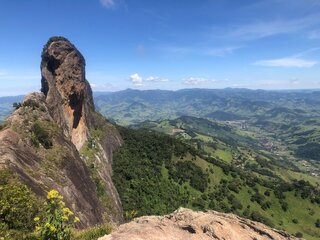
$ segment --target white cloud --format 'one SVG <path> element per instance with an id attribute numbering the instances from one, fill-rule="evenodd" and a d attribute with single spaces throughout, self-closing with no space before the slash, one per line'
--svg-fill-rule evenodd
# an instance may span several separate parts
<path id="1" fill-rule="evenodd" d="M 220 57 L 224 57 L 224 56 L 232 54 L 233 52 L 242 47 L 234 46 L 224 46 L 226 47 L 210 48 L 206 48 L 186 47 L 167 47 L 160 49 L 162 50 L 169 53 L 178 54 L 189 54 L 202 55 Z"/>
<path id="2" fill-rule="evenodd" d="M 132 74 L 130 77 L 130 81 L 135 85 L 138 86 L 142 86 L 144 85 L 143 82 L 142 76 L 141 78 L 138 73 L 134 73 L 136 74 Z"/>
<path id="3" fill-rule="evenodd" d="M 293 57 L 286 57 L 288 58 L 283 58 L 267 60 L 261 60 L 254 63 L 253 64 L 258 66 L 273 67 L 288 67 L 305 68 L 309 68 L 314 66 L 319 62 L 307 60 L 301 58 Z"/>
<path id="4" fill-rule="evenodd" d="M 146 80 L 146 81 L 155 82 L 168 82 L 169 80 L 169 79 L 157 77 L 158 76 L 153 77 L 155 76 L 149 76 L 151 77 L 147 77 Z"/>
<path id="5" fill-rule="evenodd" d="M 188 78 L 183 80 L 183 84 L 188 85 L 194 85 L 192 86 L 207 84 L 216 82 L 217 81 L 213 79 L 211 80 L 206 78 L 196 77 L 190 77 Z"/>
<path id="6" fill-rule="evenodd" d="M 116 0 L 100 0 L 100 4 L 101 3 L 103 7 L 108 8 L 114 8 L 116 4 L 115 1 Z"/>
<path id="7" fill-rule="evenodd" d="M 150 76 L 146 78 L 143 78 L 137 73 L 130 75 L 130 81 L 136 86 L 144 86 L 148 84 L 149 83 L 154 83 L 169 82 L 169 79 L 165 78 L 163 78 L 155 76 Z"/>
<path id="8" fill-rule="evenodd" d="M 295 85 L 300 84 L 300 82 L 299 78 L 291 78 L 289 81 L 289 83 Z"/>
<path id="9" fill-rule="evenodd" d="M 306 29 L 320 23 L 319 14 L 313 14 L 308 16 L 300 18 L 288 19 L 281 19 L 270 21 L 264 21 L 249 23 L 232 27 L 226 32 L 225 36 L 237 40 L 253 40 L 262 38 L 281 34 L 285 34 L 294 33 L 304 29 Z"/>
<path id="10" fill-rule="evenodd" d="M 90 85 L 93 91 L 97 92 L 102 91 L 113 91 L 118 90 L 116 86 L 110 83 L 101 84 L 99 83 L 90 83 Z"/>

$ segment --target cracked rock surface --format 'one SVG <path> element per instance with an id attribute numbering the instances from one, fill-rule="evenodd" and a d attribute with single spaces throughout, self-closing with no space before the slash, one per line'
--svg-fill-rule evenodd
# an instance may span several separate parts
<path id="1" fill-rule="evenodd" d="M 211 239 L 220 240 L 286 240 L 297 239 L 282 231 L 270 228 L 264 224 L 241 218 L 233 214 L 220 213 L 215 211 L 201 212 L 196 212 L 189 209 L 181 208 L 171 214 L 164 216 L 146 216 L 135 219 L 128 223 L 127 223 L 120 226 L 111 234 L 98 239 L 101 240 L 123 240 L 127 239 L 136 240 L 162 240 L 166 239 L 173 240 L 193 240 L 197 239 L 202 240 L 207 240 Z"/>

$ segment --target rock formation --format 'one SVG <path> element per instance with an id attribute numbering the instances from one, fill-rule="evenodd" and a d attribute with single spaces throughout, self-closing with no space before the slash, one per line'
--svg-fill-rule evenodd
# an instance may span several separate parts
<path id="1" fill-rule="evenodd" d="M 56 189 L 62 194 L 67 205 L 78 214 L 81 220 L 79 227 L 86 227 L 101 223 L 103 219 L 108 218 L 113 222 L 123 222 L 123 214 L 120 199 L 111 179 L 112 171 L 112 152 L 122 144 L 122 140 L 116 128 L 97 112 L 95 112 L 90 85 L 85 78 L 85 60 L 79 51 L 66 38 L 56 37 L 50 39 L 43 49 L 41 67 L 42 81 L 42 93 L 34 93 L 27 95 L 22 103 L 6 121 L 4 129 L 0 133 L 0 170 L 6 169 L 15 174 L 38 195 L 44 197 L 49 189 Z"/>
<path id="2" fill-rule="evenodd" d="M 91 88 L 88 82 L 85 78 L 85 59 L 77 49 L 66 39 L 61 37 L 50 39 L 44 48 L 42 53 L 41 70 L 42 77 L 41 81 L 42 85 L 41 91 L 45 94 L 48 108 L 55 121 L 64 129 L 66 134 L 70 137 L 72 141 L 79 151 L 80 149 L 88 138 L 88 128 L 92 127 L 92 120 L 90 115 L 91 111 L 94 111 L 94 107 Z"/>
<path id="3" fill-rule="evenodd" d="M 203 212 L 195 212 L 191 210 L 182 208 L 169 215 L 165 216 L 148 216 L 135 219 L 131 222 L 119 226 L 112 234 L 99 238 L 98 240 L 155 240 L 225 240 L 291 240 L 298 239 L 291 236 L 284 232 L 272 229 L 264 224 L 241 218 L 233 214 L 226 214 L 213 211 Z"/>

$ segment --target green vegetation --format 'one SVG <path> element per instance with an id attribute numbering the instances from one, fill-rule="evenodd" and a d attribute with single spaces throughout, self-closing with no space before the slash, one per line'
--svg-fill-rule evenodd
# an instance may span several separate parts
<path id="1" fill-rule="evenodd" d="M 31 128 L 32 133 L 31 140 L 34 146 L 39 147 L 39 143 L 40 144 L 46 149 L 47 149 L 51 148 L 53 144 L 52 140 L 52 136 L 51 136 L 49 131 L 43 126 L 40 121 L 38 121 L 34 123 Z"/>
<path id="2" fill-rule="evenodd" d="M 99 146 L 100 143 L 105 137 L 113 127 L 110 123 L 105 120 L 105 118 L 98 113 L 93 113 L 94 118 L 96 122 L 95 123 L 98 127 L 93 127 L 89 129 L 90 133 L 90 137 L 85 145 L 81 148 L 80 153 L 85 163 L 89 170 L 92 179 L 95 184 L 98 197 L 100 202 L 107 212 L 111 212 L 114 211 L 114 207 L 111 202 L 106 190 L 107 188 L 104 181 L 101 176 L 101 172 L 105 166 L 99 159 L 99 154 L 101 150 Z"/>
<path id="3" fill-rule="evenodd" d="M 96 160 L 96 155 L 99 151 L 96 140 L 94 139 L 89 139 L 89 140 L 86 145 L 83 146 L 80 151 L 80 154 L 84 157 L 86 166 L 87 166 L 90 172 L 91 176 L 92 179 L 95 184 L 99 200 L 106 209 L 110 208 L 109 203 L 110 202 L 109 197 L 106 191 L 106 187 L 104 182 L 101 178 L 99 174 L 99 165 Z M 111 210 L 113 209 L 108 209 Z"/>
<path id="4" fill-rule="evenodd" d="M 316 143 L 308 143 L 304 145 L 298 147 L 296 151 L 296 155 L 301 158 L 313 159 L 319 161 L 320 161 L 320 144 Z"/>
<path id="5" fill-rule="evenodd" d="M 231 146 L 220 140 L 202 135 L 199 145 L 193 140 L 199 137 L 199 132 L 188 131 L 193 137 L 180 138 L 181 132 L 174 137 L 148 130 L 142 129 L 135 130 L 123 128 L 119 128 L 125 144 L 114 154 L 114 172 L 113 179 L 121 198 L 125 212 L 136 211 L 138 216 L 149 214 L 164 214 L 169 213 L 181 206 L 187 207 L 199 210 L 212 209 L 224 212 L 232 212 L 244 217 L 252 219 L 280 229 L 284 229 L 292 234 L 296 234 L 297 230 L 307 239 L 319 239 L 320 232 L 315 223 L 320 217 L 320 190 L 305 180 L 295 180 L 287 181 L 278 177 L 276 173 L 277 166 L 269 159 L 261 156 L 257 161 L 258 152 L 242 147 Z M 257 169 L 274 169 L 275 173 L 266 175 L 257 171 L 251 172 L 234 164 L 234 160 L 226 161 L 214 154 L 216 150 L 225 151 L 231 151 L 232 157 L 242 158 L 257 164 Z M 210 150 L 212 154 L 208 154 L 206 150 Z M 189 129 L 185 124 L 183 129 Z M 192 129 L 197 129 L 194 124 Z M 183 139 L 184 143 L 177 139 Z M 299 204 L 299 209 L 295 208 Z"/>
<path id="6" fill-rule="evenodd" d="M 68 208 L 64 205 L 63 198 L 59 193 L 59 192 L 55 190 L 50 190 L 47 195 L 47 199 L 45 203 L 44 210 L 43 218 L 37 217 L 34 218 L 34 221 L 37 222 L 36 232 L 38 232 L 41 240 L 71 240 L 71 227 L 74 225 L 72 224 L 80 221 L 78 217 L 75 217 L 73 212 Z"/>
<path id="7" fill-rule="evenodd" d="M 110 233 L 111 232 L 113 228 L 112 225 L 108 224 L 103 224 L 94 227 L 79 231 L 74 231 L 73 235 L 72 240 L 97 240 L 98 238 Z"/>
<path id="8" fill-rule="evenodd" d="M 29 233 L 32 232 L 35 226 L 34 218 L 38 213 L 40 209 L 38 200 L 31 191 L 14 176 L 10 171 L 6 170 L 1 170 L 0 173 L 0 238 L 9 239 L 32 239 Z"/>
<path id="9" fill-rule="evenodd" d="M 124 128 L 120 130 L 125 142 L 124 146 L 114 154 L 113 179 L 115 184 L 121 197 L 122 202 L 125 211 L 130 211 L 137 210 L 139 216 L 143 215 L 158 214 L 163 214 L 174 211 L 181 205 L 181 202 L 187 202 L 188 195 L 178 184 L 167 178 L 162 178 L 162 167 L 164 163 L 167 169 L 173 167 L 171 160 L 172 155 L 181 156 L 181 152 L 187 152 L 183 149 L 188 147 L 171 138 L 155 133 L 146 134 L 146 131 L 134 131 Z"/>

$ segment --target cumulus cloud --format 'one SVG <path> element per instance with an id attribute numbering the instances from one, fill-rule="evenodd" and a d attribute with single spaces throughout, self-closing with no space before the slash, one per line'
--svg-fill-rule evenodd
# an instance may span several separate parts
<path id="1" fill-rule="evenodd" d="M 212 79 L 203 78 L 199 77 L 190 77 L 188 78 L 183 80 L 183 84 L 187 85 L 191 85 L 193 86 L 207 84 L 216 82 L 216 80 Z"/>
<path id="2" fill-rule="evenodd" d="M 142 76 L 141 78 L 138 73 L 134 73 L 136 74 L 132 74 L 130 77 L 130 81 L 135 85 L 138 86 L 142 86 L 144 85 L 143 82 Z"/>
<path id="3" fill-rule="evenodd" d="M 267 60 L 261 60 L 254 63 L 253 64 L 258 66 L 273 67 L 285 67 L 308 68 L 315 66 L 318 62 L 295 57 L 286 57 L 288 58 L 283 58 Z"/>
<path id="4" fill-rule="evenodd" d="M 151 76 L 144 78 L 142 77 L 137 73 L 130 75 L 130 81 L 136 86 L 143 86 L 149 83 L 155 83 L 168 82 L 169 80 L 170 79 L 164 78 L 163 78 L 156 76 Z"/>

